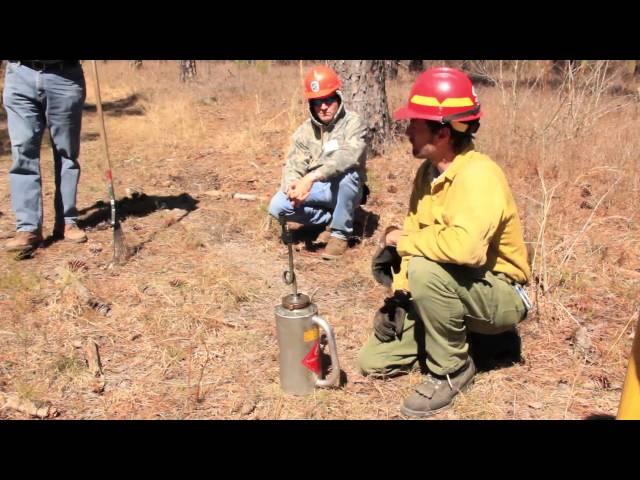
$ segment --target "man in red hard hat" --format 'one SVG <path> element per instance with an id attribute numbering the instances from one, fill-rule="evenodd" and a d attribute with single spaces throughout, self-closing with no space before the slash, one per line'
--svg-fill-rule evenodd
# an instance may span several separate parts
<path id="1" fill-rule="evenodd" d="M 482 113 L 478 98 L 470 80 L 464 73 L 452 68 L 433 68 L 421 73 L 413 86 L 406 106 L 396 111 L 394 118 L 410 121 L 406 131 L 415 157 L 424 160 L 415 177 L 408 213 L 401 229 L 387 230 L 382 245 L 400 257 L 391 275 L 393 293 L 374 317 L 374 333 L 359 353 L 358 362 L 363 373 L 378 376 L 392 376 L 419 366 L 427 376 L 404 401 L 401 410 L 406 416 L 430 416 L 450 406 L 455 396 L 471 384 L 476 368 L 468 352 L 467 331 L 494 335 L 510 330 L 524 319 L 531 305 L 522 286 L 528 282 L 530 273 L 520 220 L 512 194 L 502 169 L 486 155 L 476 152 L 473 141 Z"/>
<path id="2" fill-rule="evenodd" d="M 340 88 L 342 83 L 335 71 L 324 65 L 311 67 L 304 79 L 304 95 L 309 103 L 309 118 L 295 131 L 283 171 L 281 187 L 270 202 L 269 211 L 277 219 L 282 212 L 292 229 L 306 227 L 328 227 L 318 238 L 319 243 L 327 243 L 322 258 L 337 259 L 347 250 L 349 236 L 353 235 L 353 221 L 355 212 L 361 200 L 366 170 L 365 162 L 366 150 L 365 139 L 366 127 L 357 113 L 345 109 Z"/>

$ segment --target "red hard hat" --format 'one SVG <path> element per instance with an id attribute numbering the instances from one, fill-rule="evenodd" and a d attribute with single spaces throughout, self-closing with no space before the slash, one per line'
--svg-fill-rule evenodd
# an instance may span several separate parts
<path id="1" fill-rule="evenodd" d="M 319 65 L 311 68 L 304 77 L 304 95 L 306 99 L 322 98 L 330 95 L 341 87 L 341 82 L 335 71 L 329 67 L 323 65 Z"/>
<path id="2" fill-rule="evenodd" d="M 448 123 L 453 121 L 460 122 L 475 120 L 482 116 L 480 105 L 474 87 L 466 74 L 454 68 L 440 67 L 428 69 L 417 78 L 412 88 L 407 106 L 397 110 L 394 114 L 395 120 L 412 119 L 424 119 Z"/>

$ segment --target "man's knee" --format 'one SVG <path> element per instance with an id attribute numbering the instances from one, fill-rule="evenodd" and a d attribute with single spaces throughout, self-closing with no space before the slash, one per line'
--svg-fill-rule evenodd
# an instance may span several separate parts
<path id="1" fill-rule="evenodd" d="M 413 362 L 410 361 L 406 362 L 401 361 L 397 356 L 391 355 L 387 348 L 379 348 L 383 345 L 372 335 L 364 346 L 360 350 L 357 357 L 357 363 L 361 373 L 368 376 L 379 377 L 390 377 L 405 373 L 411 369 Z"/>
<path id="2" fill-rule="evenodd" d="M 290 213 L 291 208 L 290 203 L 282 191 L 278 191 L 272 198 L 269 205 L 269 213 L 273 216 L 278 218 L 281 212 Z"/>
<path id="3" fill-rule="evenodd" d="M 38 155 L 39 151 L 35 149 L 14 148 L 12 151 L 12 164 L 8 172 L 9 174 L 30 175 L 40 174 L 40 160 Z"/>
<path id="4" fill-rule="evenodd" d="M 348 171 L 341 175 L 338 183 L 340 189 L 347 188 L 349 191 L 356 192 L 359 190 L 361 183 L 361 179 L 360 174 L 356 171 Z"/>
<path id="5" fill-rule="evenodd" d="M 372 346 L 371 341 L 369 341 L 359 350 L 357 357 L 357 363 L 360 370 L 363 374 L 367 375 L 379 373 L 386 367 L 380 356 L 376 354 L 375 350 Z"/>

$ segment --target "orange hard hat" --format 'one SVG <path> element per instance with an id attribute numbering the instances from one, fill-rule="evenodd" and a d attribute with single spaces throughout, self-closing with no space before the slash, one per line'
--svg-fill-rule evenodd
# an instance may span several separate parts
<path id="1" fill-rule="evenodd" d="M 341 87 L 341 82 L 336 72 L 328 66 L 323 65 L 319 65 L 311 68 L 306 74 L 304 78 L 304 95 L 306 99 L 322 98 L 330 95 Z"/>
<path id="2" fill-rule="evenodd" d="M 454 68 L 440 67 L 428 69 L 417 78 L 412 88 L 407 105 L 397 110 L 394 114 L 394 118 L 399 120 L 416 118 L 437 121 L 444 123 L 470 121 L 480 118 L 482 114 L 477 95 L 470 79 L 466 74 Z"/>

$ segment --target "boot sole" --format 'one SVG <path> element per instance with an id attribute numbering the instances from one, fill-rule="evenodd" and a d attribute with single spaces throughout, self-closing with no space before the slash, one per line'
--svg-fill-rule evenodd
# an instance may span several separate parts
<path id="1" fill-rule="evenodd" d="M 79 243 L 83 243 L 87 242 L 88 238 L 86 237 L 82 238 L 84 239 L 73 239 L 65 238 L 63 239 L 67 242 L 79 244 Z"/>
<path id="2" fill-rule="evenodd" d="M 404 415 L 408 417 L 424 418 L 433 416 L 438 414 L 452 407 L 455 401 L 455 397 L 451 403 L 439 409 L 426 412 L 421 411 L 417 411 L 409 409 L 403 406 L 401 407 L 400 412 Z"/>
<path id="3" fill-rule="evenodd" d="M 335 256 L 334 255 L 322 254 L 321 258 L 327 260 L 335 260 L 340 259 L 343 255 L 343 254 Z"/>
<path id="4" fill-rule="evenodd" d="M 421 418 L 430 417 L 438 414 L 454 406 L 455 402 L 459 398 L 457 394 L 450 403 L 440 408 L 435 410 L 425 411 L 420 411 L 412 410 L 402 405 L 399 411 L 404 415 L 410 417 L 414 417 Z M 461 390 L 459 391 L 463 393 L 467 391 L 470 386 L 474 383 L 475 379 L 476 378 L 472 378 L 470 382 L 465 385 Z"/>
<path id="5" fill-rule="evenodd" d="M 17 245 L 8 247 L 6 246 L 4 247 L 4 251 L 9 252 L 20 252 L 34 250 L 38 248 L 41 244 L 42 243 L 42 239 L 37 240 L 39 241 L 29 244 Z"/>
<path id="6" fill-rule="evenodd" d="M 39 244 L 35 244 L 37 245 L 29 245 L 19 246 L 9 247 L 5 247 L 5 251 L 14 253 L 19 252 L 25 252 L 34 250 L 38 248 Z"/>

